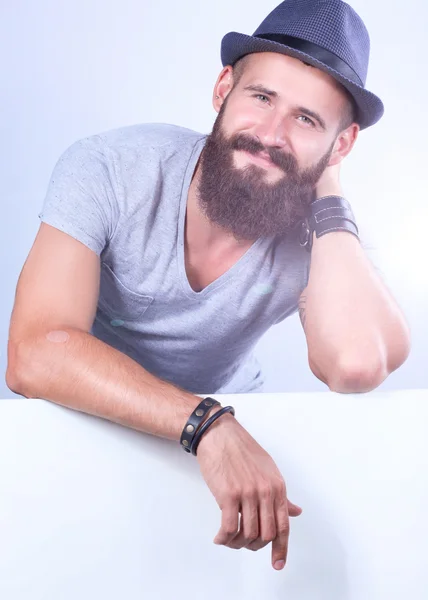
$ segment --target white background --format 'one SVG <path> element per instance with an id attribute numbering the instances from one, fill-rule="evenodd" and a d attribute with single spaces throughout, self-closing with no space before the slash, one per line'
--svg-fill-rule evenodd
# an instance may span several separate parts
<path id="1" fill-rule="evenodd" d="M 62 152 L 77 139 L 117 127 L 145 122 L 168 122 L 209 133 L 216 115 L 211 104 L 212 89 L 222 67 L 220 59 L 220 40 L 229 31 L 252 33 L 278 1 L 220 0 L 211 3 L 192 0 L 153 2 L 146 0 L 38 0 L 16 0 L 2 3 L 0 17 L 1 92 L 0 97 L 0 159 L 2 226 L 0 241 L 1 292 L 0 297 L 0 372 L 5 373 L 8 328 L 17 280 L 40 224 L 38 216 L 53 167 Z M 394 1 L 390 0 L 354 0 L 350 2 L 364 20 L 371 36 L 372 48 L 367 87 L 383 99 L 387 113 L 377 125 L 362 132 L 356 146 L 341 168 L 343 187 L 355 213 L 364 246 L 406 314 L 412 330 L 413 350 L 407 362 L 384 382 L 379 389 L 428 388 L 428 371 L 425 365 L 428 331 L 426 312 L 428 296 L 427 252 L 426 248 L 427 230 L 426 141 L 428 132 L 426 110 L 428 96 L 424 40 L 426 36 L 428 9 L 425 0 Z M 327 387 L 313 376 L 307 364 L 306 343 L 297 314 L 268 331 L 257 346 L 257 353 L 268 377 L 267 391 L 323 391 Z M 0 396 L 14 397 L 1 380 Z"/>
<path id="2" fill-rule="evenodd" d="M 237 418 L 274 459 L 285 480 L 288 498 L 303 508 L 301 516 L 291 519 L 288 561 L 282 572 L 271 567 L 271 544 L 256 553 L 212 544 L 221 522 L 221 512 L 200 473 L 197 460 L 173 442 L 146 435 L 40 400 L 4 400 L 0 402 L 0 593 L 2 600 L 165 600 L 180 598 L 215 600 L 423 600 L 428 597 L 428 523 L 426 512 L 428 501 L 428 391 L 411 390 L 346 396 L 335 393 L 219 395 L 222 405 L 234 405 Z"/>

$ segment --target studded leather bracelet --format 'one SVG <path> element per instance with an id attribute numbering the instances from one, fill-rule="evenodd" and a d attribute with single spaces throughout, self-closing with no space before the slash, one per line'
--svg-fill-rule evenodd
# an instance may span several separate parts
<path id="1" fill-rule="evenodd" d="M 300 245 L 306 247 L 307 251 L 310 252 L 313 244 L 313 233 L 315 232 L 317 238 L 330 232 L 337 231 L 348 231 L 359 239 L 358 230 L 353 212 L 349 202 L 341 196 L 332 195 L 319 198 L 310 203 L 308 210 L 308 216 L 300 224 Z"/>
<path id="2" fill-rule="evenodd" d="M 207 420 L 200 428 L 196 433 L 191 446 L 191 451 L 194 456 L 198 455 L 197 454 L 197 450 L 200 440 L 201 442 L 202 437 L 208 428 L 219 418 L 226 413 L 231 413 L 234 417 L 235 413 L 234 407 L 230 406 L 226 406 L 220 410 L 215 413 L 210 417 Z"/>
<path id="3" fill-rule="evenodd" d="M 212 398 L 207 397 L 197 406 L 190 416 L 181 434 L 180 443 L 184 450 L 189 453 L 191 452 L 191 445 L 198 430 L 201 426 L 205 418 L 215 405 L 220 405 L 220 402 Z"/>

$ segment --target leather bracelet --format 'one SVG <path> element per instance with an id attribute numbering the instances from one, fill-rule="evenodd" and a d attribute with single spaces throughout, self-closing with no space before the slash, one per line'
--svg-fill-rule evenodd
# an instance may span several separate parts
<path id="1" fill-rule="evenodd" d="M 358 229 L 352 209 L 348 201 L 340 196 L 332 195 L 319 198 L 310 203 L 307 218 L 300 223 L 300 230 L 299 239 L 300 245 L 306 247 L 307 251 L 311 251 L 313 243 L 313 233 L 315 232 L 317 238 L 334 231 L 346 231 L 352 234 L 359 239 L 358 233 Z"/>
<path id="2" fill-rule="evenodd" d="M 185 426 L 181 435 L 180 442 L 181 445 L 186 452 L 190 453 L 190 449 L 195 435 L 209 411 L 216 405 L 220 405 L 220 402 L 207 396 L 194 410 L 190 416 Z"/>
<path id="3" fill-rule="evenodd" d="M 231 406 L 227 406 L 218 411 L 207 420 L 199 430 L 195 436 L 191 447 L 191 451 L 194 456 L 196 456 L 198 446 L 201 440 L 203 435 L 210 426 L 219 418 L 224 414 L 228 412 L 235 416 L 235 409 Z"/>

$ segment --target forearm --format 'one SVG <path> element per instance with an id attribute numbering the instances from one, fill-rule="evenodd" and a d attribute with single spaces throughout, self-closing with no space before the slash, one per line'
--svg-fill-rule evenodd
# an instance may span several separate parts
<path id="1" fill-rule="evenodd" d="M 352 380 L 366 373 L 380 383 L 388 374 L 402 364 L 409 353 L 409 331 L 404 316 L 367 257 L 358 239 L 348 232 L 333 232 L 318 238 L 314 235 L 310 272 L 305 301 L 305 329 L 308 345 L 309 361 L 322 376 L 323 381 L 331 382 L 346 375 L 353 386 Z"/>
<path id="2" fill-rule="evenodd" d="M 54 343 L 47 340 L 44 334 L 20 344 L 17 354 L 15 371 L 11 377 L 16 392 L 30 398 L 43 398 L 79 411 L 98 416 L 134 429 L 162 437 L 178 441 L 189 416 L 197 405 L 201 402 L 200 398 L 152 375 L 131 358 L 87 333 L 71 328 L 61 328 L 69 334 L 68 342 Z"/>

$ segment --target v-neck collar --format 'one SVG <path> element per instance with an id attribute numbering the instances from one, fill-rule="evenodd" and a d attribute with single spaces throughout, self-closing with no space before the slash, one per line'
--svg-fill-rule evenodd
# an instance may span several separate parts
<path id="1" fill-rule="evenodd" d="M 177 233 L 177 261 L 180 283 L 183 290 L 189 298 L 200 298 L 206 296 L 229 281 L 233 277 L 238 274 L 264 240 L 261 236 L 254 242 L 241 258 L 224 273 L 207 286 L 197 293 L 191 286 L 187 277 L 185 265 L 185 219 L 186 215 L 188 194 L 195 168 L 206 141 L 206 135 L 196 142 L 184 175 L 180 200 L 180 204 Z"/>

